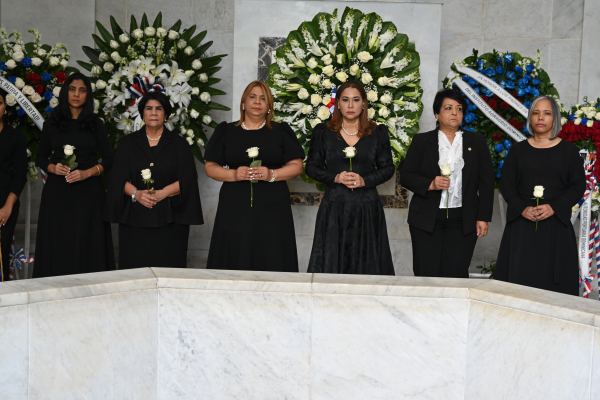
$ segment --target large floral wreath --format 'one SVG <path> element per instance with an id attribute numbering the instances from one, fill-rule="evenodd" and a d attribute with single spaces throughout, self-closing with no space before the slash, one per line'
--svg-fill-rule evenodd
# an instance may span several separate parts
<path id="1" fill-rule="evenodd" d="M 485 75 L 493 80 L 519 100 L 525 107 L 529 108 L 533 100 L 540 95 L 553 95 L 558 101 L 558 93 L 546 72 L 540 67 L 541 55 L 538 50 L 535 59 L 524 57 L 515 52 L 502 53 L 495 51 L 478 56 L 478 51 L 473 49 L 473 55 L 463 61 L 458 60 L 454 63 L 469 67 Z M 498 187 L 504 160 L 515 141 L 491 121 L 471 102 L 467 99 L 468 109 L 465 114 L 462 129 L 476 132 L 485 136 L 492 156 L 496 177 L 496 186 Z M 515 128 L 526 135 L 530 135 L 526 127 L 526 119 L 508 104 L 499 98 L 490 90 L 467 75 L 458 74 L 455 79 L 461 79 L 470 85 L 492 109 L 507 121 Z M 445 87 L 457 87 L 447 77 L 443 82 Z M 457 72 L 453 63 L 452 70 Z"/>
<path id="2" fill-rule="evenodd" d="M 82 47 L 91 62 L 77 61 L 82 67 L 91 72 L 95 98 L 102 102 L 102 113 L 105 117 L 110 138 L 115 149 L 120 138 L 138 128 L 142 123 L 137 105 L 142 96 L 152 90 L 164 91 L 169 98 L 173 107 L 173 112 L 165 125 L 187 139 L 198 161 L 203 162 L 202 148 L 207 142 L 204 125 L 214 128 L 218 125 L 209 114 L 211 110 L 230 110 L 230 108 L 212 101 L 212 96 L 227 94 L 211 86 L 221 81 L 213 76 L 221 68 L 217 66 L 226 55 L 209 55 L 207 51 L 213 42 L 202 43 L 207 31 L 201 32 L 194 36 L 196 25 L 181 31 L 181 21 L 177 21 L 170 29 L 162 28 L 162 15 L 160 12 L 151 26 L 145 13 L 139 26 L 132 14 L 129 33 L 123 31 L 111 15 L 111 33 L 101 23 L 96 22 L 100 36 L 92 35 L 98 49 Z"/>
<path id="3" fill-rule="evenodd" d="M 60 85 L 65 81 L 68 74 L 77 70 L 69 66 L 70 55 L 63 44 L 59 43 L 52 47 L 46 44 L 40 44 L 41 36 L 37 30 L 28 31 L 36 37 L 33 42 L 24 43 L 22 36 L 19 32 L 15 31 L 9 35 L 3 27 L 0 31 L 0 39 L 3 43 L 0 47 L 0 75 L 12 83 L 29 99 L 36 109 L 45 119 L 51 116 L 58 103 L 58 97 L 60 90 Z M 6 114 L 3 118 L 4 122 L 14 127 L 26 135 L 29 161 L 29 175 L 31 179 L 37 179 L 37 172 L 35 164 L 40 138 L 40 130 L 11 93 L 6 98 L 7 105 Z"/>
<path id="4" fill-rule="evenodd" d="M 294 129 L 306 152 L 309 146 L 313 127 L 331 118 L 336 90 L 343 83 L 349 81 L 360 81 L 364 85 L 368 99 L 368 116 L 377 122 L 388 124 L 394 162 L 397 166 L 403 159 L 412 137 L 419 129 L 418 123 L 423 107 L 421 102 L 422 90 L 420 86 L 419 72 L 420 58 L 413 43 L 409 43 L 407 35 L 399 33 L 393 23 L 383 21 L 377 13 L 364 14 L 358 10 L 346 7 L 340 20 L 337 9 L 332 14 L 318 13 L 312 21 L 303 22 L 298 29 L 290 32 L 284 45 L 277 49 L 274 62 L 269 68 L 268 83 L 275 99 L 275 121 L 285 121 Z M 304 174 L 303 180 L 313 183 L 317 183 Z M 323 185 L 317 184 L 318 189 L 324 190 Z"/>

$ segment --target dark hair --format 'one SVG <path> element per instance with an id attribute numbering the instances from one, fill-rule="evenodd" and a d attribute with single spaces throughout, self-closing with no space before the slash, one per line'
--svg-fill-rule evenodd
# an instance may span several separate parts
<path id="1" fill-rule="evenodd" d="M 462 105 L 463 113 L 463 117 L 467 111 L 467 102 L 463 95 L 462 95 L 460 91 L 452 89 L 443 89 L 438 91 L 435 97 L 433 105 L 433 110 L 434 114 L 440 114 L 444 99 L 449 99 L 454 100 L 458 102 Z"/>
<path id="2" fill-rule="evenodd" d="M 342 84 L 337 90 L 333 117 L 328 123 L 328 127 L 334 132 L 338 132 L 338 137 L 341 137 L 339 132 L 342 128 L 342 116 L 340 108 L 340 102 L 344 91 L 349 88 L 354 88 L 358 90 L 364 103 L 365 109 L 364 107 L 359 116 L 360 125 L 357 137 L 361 138 L 369 135 L 373 132 L 377 125 L 376 123 L 368 119 L 368 104 L 366 91 L 361 83 L 357 81 L 351 81 Z"/>
<path id="3" fill-rule="evenodd" d="M 138 104 L 138 111 L 143 120 L 144 110 L 146 105 L 149 100 L 155 100 L 159 102 L 163 108 L 165 112 L 165 118 L 168 119 L 172 112 L 172 107 L 170 103 L 169 98 L 163 93 L 159 91 L 150 91 L 141 98 Z"/>
<path id="4" fill-rule="evenodd" d="M 0 88 L 0 96 L 4 102 L 6 102 L 6 98 L 8 94 L 4 89 Z"/>
<path id="5" fill-rule="evenodd" d="M 66 129 L 66 123 L 72 119 L 72 115 L 69 104 L 69 87 L 74 80 L 81 80 L 87 88 L 86 99 L 81 112 L 77 119 L 84 129 L 94 130 L 94 124 L 96 119 L 94 115 L 94 100 L 90 79 L 81 73 L 77 72 L 68 76 L 61 88 L 58 99 L 59 103 L 51 120 L 54 124 L 58 125 L 61 130 Z"/>

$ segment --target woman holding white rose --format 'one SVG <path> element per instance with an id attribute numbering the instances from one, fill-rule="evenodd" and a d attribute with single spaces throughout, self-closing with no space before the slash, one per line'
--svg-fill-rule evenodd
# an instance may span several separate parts
<path id="1" fill-rule="evenodd" d="M 81 73 L 74 73 L 67 78 L 60 90 L 55 115 L 44 122 L 37 158 L 38 166 L 49 173 L 42 193 L 38 224 L 33 277 L 42 277 L 104 271 L 115 268 L 113 248 L 110 225 L 103 221 L 103 211 L 106 193 L 101 175 L 113 165 L 113 155 L 109 139 L 102 121 L 94 115 L 94 103 L 90 80 Z"/>
<path id="2" fill-rule="evenodd" d="M 119 143 L 109 184 L 106 211 L 106 219 L 113 223 L 119 223 L 119 269 L 147 267 L 161 267 L 186 268 L 190 225 L 203 225 L 203 219 L 195 160 L 188 141 L 179 135 L 170 131 L 165 125 L 172 111 L 172 107 L 167 96 L 161 92 L 151 90 L 138 102 L 138 108 L 145 124 L 141 129 L 122 138 Z"/>
<path id="3" fill-rule="evenodd" d="M 360 82 L 352 81 L 342 84 L 337 90 L 333 119 L 328 123 L 322 123 L 314 127 L 306 167 L 306 175 L 328 185 L 317 215 L 313 245 L 307 272 L 320 273 L 395 275 L 387 231 L 384 210 L 376 186 L 389 180 L 395 174 L 388 131 L 385 123 L 379 126 L 368 118 L 367 95 Z"/>
<path id="4" fill-rule="evenodd" d="M 549 96 L 540 96 L 532 102 L 527 121 L 527 131 L 534 133 L 531 138 L 513 145 L 502 169 L 501 190 L 508 207 L 506 225 L 500 246 L 494 277 L 499 280 L 577 296 L 579 292 L 578 278 L 579 270 L 577 243 L 573 227 L 570 221 L 572 208 L 582 198 L 586 188 L 585 174 L 582 160 L 575 145 L 558 137 L 562 127 L 560 120 L 560 108 L 555 99 Z"/>
<path id="5" fill-rule="evenodd" d="M 232 123 L 223 122 L 216 128 L 208 143 L 205 155 L 206 162 L 205 169 L 207 176 L 222 183 L 208 257 L 207 269 L 216 269 L 268 271 L 298 272 L 298 262 L 295 233 L 290 201 L 290 194 L 286 181 L 301 174 L 305 155 L 303 148 L 288 124 L 272 122 L 273 99 L 268 84 L 256 80 L 246 87 L 240 103 L 240 121 Z M 250 166 L 260 160 L 260 166 Z"/>

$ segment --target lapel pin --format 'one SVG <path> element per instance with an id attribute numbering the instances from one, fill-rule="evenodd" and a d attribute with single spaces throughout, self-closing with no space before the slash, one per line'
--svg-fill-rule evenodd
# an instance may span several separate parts
<path id="1" fill-rule="evenodd" d="M 471 151 L 471 148 L 468 148 L 468 151 Z"/>

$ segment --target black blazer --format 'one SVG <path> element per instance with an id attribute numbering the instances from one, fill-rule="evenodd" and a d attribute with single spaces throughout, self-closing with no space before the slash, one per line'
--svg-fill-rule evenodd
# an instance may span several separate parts
<path id="1" fill-rule="evenodd" d="M 3 207 L 10 193 L 14 193 L 18 197 L 19 197 L 27 181 L 27 174 L 28 160 L 27 153 L 26 138 L 24 134 L 5 123 L 4 127 L 0 133 L 0 208 Z"/>
<path id="2" fill-rule="evenodd" d="M 436 176 L 440 176 L 438 141 L 438 129 L 415 135 L 409 148 L 403 166 L 401 174 L 401 185 L 414 193 L 409 207 L 408 224 L 412 226 L 429 232 L 433 232 L 438 210 L 440 206 L 441 196 L 441 190 L 427 190 Z M 463 196 L 462 200 L 463 234 L 467 234 L 476 230 L 476 221 L 491 221 L 493 212 L 494 176 L 492 161 L 485 137 L 474 132 L 463 131 L 463 152 L 464 166 L 462 170 L 462 186 Z"/>

